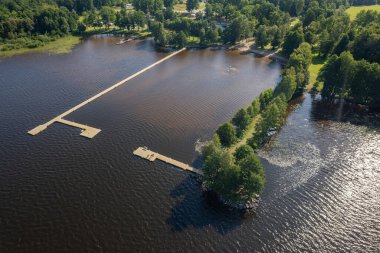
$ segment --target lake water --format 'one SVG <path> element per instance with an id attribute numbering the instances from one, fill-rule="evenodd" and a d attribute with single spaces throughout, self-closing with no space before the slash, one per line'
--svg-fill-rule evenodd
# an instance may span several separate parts
<path id="1" fill-rule="evenodd" d="M 131 151 L 140 146 L 146 146 L 155 151 L 187 163 L 196 160 L 195 142 L 211 138 L 218 125 L 228 120 L 240 107 L 247 106 L 261 91 L 275 85 L 281 73 L 281 66 L 249 55 L 219 50 L 189 50 L 174 57 L 73 113 L 66 119 L 103 129 L 96 137 L 90 140 L 79 136 L 80 130 L 59 124 L 53 125 L 37 136 L 28 136 L 27 131 L 61 113 L 124 78 L 166 56 L 156 51 L 151 40 L 115 45 L 120 39 L 100 35 L 85 41 L 70 54 L 62 55 L 32 54 L 3 59 L 0 64 L 0 252 L 245 252 L 304 251 L 378 252 L 380 245 L 380 164 L 380 137 L 378 124 L 370 124 L 378 118 L 350 123 L 334 117 L 334 109 L 329 108 L 332 117 L 322 117 L 320 103 L 309 95 L 295 105 L 284 128 L 260 154 L 266 169 L 267 184 L 262 196 L 261 204 L 255 215 L 243 215 L 216 206 L 203 196 L 198 183 L 190 174 L 159 162 L 151 163 L 133 156 Z"/>

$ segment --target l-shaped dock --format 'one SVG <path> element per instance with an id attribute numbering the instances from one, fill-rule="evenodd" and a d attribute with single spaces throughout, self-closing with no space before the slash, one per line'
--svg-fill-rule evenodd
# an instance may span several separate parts
<path id="1" fill-rule="evenodd" d="M 189 165 L 178 161 L 171 158 L 152 151 L 145 147 L 139 147 L 132 153 L 135 155 L 152 162 L 156 160 L 157 159 L 181 169 L 195 173 L 201 175 L 203 175 L 203 171 L 192 167 Z"/>
<path id="2" fill-rule="evenodd" d="M 130 80 L 145 72 L 163 62 L 178 54 L 187 48 L 183 48 L 167 56 L 145 68 L 137 72 L 123 80 L 102 91 L 72 108 L 54 118 L 47 122 L 34 128 L 27 132 L 31 135 L 36 135 L 48 128 L 52 124 L 56 122 L 78 128 L 83 130 L 80 135 L 84 137 L 91 138 L 95 137 L 101 130 L 101 129 L 96 128 L 74 122 L 63 119 L 66 116 L 79 109 L 89 103 L 93 101 L 103 95 L 124 84 Z"/>

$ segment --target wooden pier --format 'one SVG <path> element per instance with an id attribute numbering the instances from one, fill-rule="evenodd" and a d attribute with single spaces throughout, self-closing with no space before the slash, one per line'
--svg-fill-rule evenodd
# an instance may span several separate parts
<path id="1" fill-rule="evenodd" d="M 132 153 L 135 155 L 148 160 L 152 162 L 156 160 L 157 159 L 181 169 L 193 172 L 194 173 L 201 175 L 203 175 L 203 171 L 192 167 L 189 165 L 178 161 L 171 158 L 152 151 L 145 147 L 139 147 Z"/>
<path id="2" fill-rule="evenodd" d="M 183 48 L 169 55 L 147 67 L 141 70 L 126 78 L 86 100 L 70 109 L 47 122 L 34 128 L 27 132 L 31 135 L 36 135 L 48 128 L 52 124 L 57 122 L 82 129 L 81 136 L 89 138 L 92 138 L 102 130 L 95 128 L 77 123 L 63 119 L 66 116 L 79 109 L 89 103 L 93 101 L 103 95 L 122 85 L 132 79 L 154 67 L 163 62 L 178 54 L 187 48 Z"/>

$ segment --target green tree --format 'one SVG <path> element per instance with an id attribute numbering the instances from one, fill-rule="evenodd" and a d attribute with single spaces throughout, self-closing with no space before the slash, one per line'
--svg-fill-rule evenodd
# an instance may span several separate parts
<path id="1" fill-rule="evenodd" d="M 234 154 L 234 158 L 235 157 L 237 161 L 239 161 L 243 159 L 252 154 L 254 154 L 254 150 L 248 145 L 242 145 L 237 148 Z"/>
<path id="2" fill-rule="evenodd" d="M 260 161 L 254 153 L 251 153 L 238 162 L 241 169 L 241 173 L 240 178 L 243 188 L 244 194 L 246 195 L 246 199 L 250 199 L 256 194 L 261 192 L 264 186 L 265 179 L 264 173 L 264 169 L 262 166 Z"/>
<path id="3" fill-rule="evenodd" d="M 269 89 L 268 89 L 264 91 L 259 95 L 260 109 L 262 111 L 264 110 L 271 100 L 273 96 L 273 92 L 271 88 Z"/>
<path id="4" fill-rule="evenodd" d="M 271 103 L 268 107 L 263 114 L 262 127 L 263 125 L 263 131 L 268 131 L 269 128 L 278 128 L 282 125 L 282 121 L 281 112 L 277 105 L 275 103 Z"/>
<path id="5" fill-rule="evenodd" d="M 380 65 L 376 63 L 370 63 L 364 60 L 356 61 L 352 70 L 352 76 L 349 81 L 350 88 L 346 98 L 351 99 L 356 103 L 361 104 L 368 105 L 376 108 L 380 108 Z"/>
<path id="6" fill-rule="evenodd" d="M 260 111 L 260 102 L 259 98 L 255 98 L 252 103 L 248 108 L 247 111 L 250 115 L 252 118 L 258 115 Z"/>
<path id="7" fill-rule="evenodd" d="M 354 65 L 354 60 L 352 55 L 348 52 L 343 52 L 339 57 L 335 55 L 331 56 L 321 70 L 318 77 L 318 80 L 324 82 L 324 86 L 321 93 L 323 97 L 328 98 L 334 98 L 338 95 L 340 97 L 344 97 L 347 91 L 348 87 L 348 81 L 352 78 L 351 74 L 353 74 L 352 69 Z"/>
<path id="8" fill-rule="evenodd" d="M 232 120 L 232 123 L 242 131 L 244 131 L 250 123 L 251 122 L 251 118 L 249 114 L 248 114 L 246 109 L 242 108 L 235 114 L 235 115 Z"/>
<path id="9" fill-rule="evenodd" d="M 298 28 L 290 31 L 286 34 L 283 46 L 283 52 L 285 55 L 290 56 L 293 51 L 301 45 L 304 41 L 304 36 L 303 31 L 301 27 Z"/>
<path id="10" fill-rule="evenodd" d="M 286 101 L 289 101 L 293 96 L 297 88 L 296 75 L 295 69 L 293 67 L 286 69 L 283 75 L 282 74 L 282 79 L 276 88 L 273 95 L 277 96 L 281 94 L 285 94 Z"/>
<path id="11" fill-rule="evenodd" d="M 219 127 L 216 132 L 219 135 L 220 141 L 223 146 L 228 147 L 235 143 L 237 139 L 236 135 L 236 131 L 233 125 L 229 123 L 225 123 Z"/>
<path id="12" fill-rule="evenodd" d="M 110 24 L 110 23 L 115 22 L 116 18 L 116 14 L 114 9 L 111 7 L 107 6 L 103 6 L 100 10 L 100 14 L 104 23 L 108 28 Z"/>
<path id="13" fill-rule="evenodd" d="M 240 186 L 240 167 L 234 164 L 232 156 L 226 151 L 221 150 L 217 150 L 208 157 L 204 165 L 204 178 L 203 178 L 205 185 L 219 194 L 226 199 L 230 200 L 235 201 L 239 199 L 239 195 L 238 191 Z"/>
<path id="14" fill-rule="evenodd" d="M 187 10 L 190 11 L 198 8 L 199 2 L 199 0 L 187 0 L 186 5 Z"/>
<path id="15" fill-rule="evenodd" d="M 375 25 L 370 25 L 367 27 L 361 28 L 359 35 L 354 39 L 352 46 L 352 53 L 355 59 L 359 60 L 364 59 L 371 62 L 375 62 L 380 63 L 380 22 Z"/>
<path id="16" fill-rule="evenodd" d="M 308 85 L 310 77 L 309 68 L 310 65 L 312 60 L 312 56 L 311 47 L 308 43 L 304 42 L 292 53 L 289 59 L 288 66 L 288 67 L 292 67 L 294 68 L 296 73 L 297 89 L 298 93 L 303 93 L 304 89 L 305 89 L 306 85 Z"/>
<path id="17" fill-rule="evenodd" d="M 256 38 L 255 36 L 257 46 L 261 47 L 259 48 L 264 48 L 271 40 L 271 38 L 269 36 L 267 27 L 264 25 L 260 25 L 256 31 Z"/>
<path id="18" fill-rule="evenodd" d="M 176 34 L 174 37 L 174 45 L 178 48 L 182 48 L 186 46 L 187 42 L 187 38 L 184 32 L 182 31 L 181 31 L 177 33 Z"/>
<path id="19" fill-rule="evenodd" d="M 223 32 L 223 38 L 225 42 L 235 43 L 243 39 L 245 39 L 252 35 L 252 28 L 248 19 L 243 15 L 239 15 L 231 21 L 227 27 Z"/>
<path id="20" fill-rule="evenodd" d="M 166 46 L 168 44 L 168 40 L 166 31 L 165 31 L 163 23 L 157 22 L 156 23 L 152 23 L 152 34 L 156 43 L 162 46 Z"/>

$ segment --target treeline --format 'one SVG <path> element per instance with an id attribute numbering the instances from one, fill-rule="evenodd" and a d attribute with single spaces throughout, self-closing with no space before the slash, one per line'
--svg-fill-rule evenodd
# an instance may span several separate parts
<path id="1" fill-rule="evenodd" d="M 104 6 L 113 6 L 118 5 L 122 6 L 125 1 L 121 0 L 0 0 L 0 36 L 1 50 L 8 50 L 27 47 L 32 48 L 38 47 L 58 38 L 78 31 L 84 31 L 86 28 L 83 23 L 79 22 L 79 16 L 86 11 L 93 13 L 94 23 L 97 19 L 96 7 L 100 9 Z M 108 20 L 116 17 L 114 9 L 109 7 L 99 14 L 104 17 Z"/>
<path id="2" fill-rule="evenodd" d="M 321 94 L 324 98 L 331 99 L 339 98 L 359 104 L 368 105 L 372 107 L 380 108 L 380 64 L 376 63 L 371 63 L 365 60 L 355 61 L 350 52 L 343 52 L 340 56 L 334 55 L 330 58 L 321 70 L 319 78 L 324 84 Z"/>
<path id="3" fill-rule="evenodd" d="M 78 16 L 75 11 L 71 11 L 64 7 L 59 7 L 54 1 L 6 0 L 0 0 L 0 30 L 1 42 L 5 44 L 0 50 L 6 50 L 21 47 L 37 47 L 57 37 L 68 34 L 76 30 L 78 26 Z"/>
<path id="4" fill-rule="evenodd" d="M 2 39 L 10 39 L 36 34 L 46 34 L 59 35 L 66 34 L 76 29 L 78 16 L 74 11 L 71 11 L 64 7 L 61 7 L 53 1 L 46 1 L 42 0 L 38 1 L 22 0 L 0 0 L 0 34 Z"/>
<path id="5" fill-rule="evenodd" d="M 235 43 L 248 38 L 254 38 L 257 45 L 263 48 L 269 46 L 273 48 L 283 48 L 284 56 L 289 56 L 302 42 L 307 42 L 313 46 L 317 45 L 324 56 L 334 49 L 335 43 L 340 40 L 340 36 L 349 26 L 349 18 L 343 9 L 354 3 L 344 0 L 293 0 L 281 1 L 275 0 L 271 1 L 263 0 L 237 1 L 213 0 L 207 2 L 204 12 L 198 11 L 194 20 L 185 15 L 173 12 L 173 1 L 153 2 L 148 1 L 141 7 L 141 1 L 134 1 L 135 8 L 148 13 L 155 18 L 155 22 L 162 23 L 164 30 L 177 33 L 181 31 L 187 36 L 199 37 L 199 44 L 204 45 L 219 43 Z M 165 41 L 156 40 L 163 45 Z M 301 21 L 292 24 L 291 21 Z M 156 35 L 162 37 L 161 33 Z M 198 8 L 195 3 L 194 8 Z"/>
<path id="6" fill-rule="evenodd" d="M 334 40 L 321 40 L 321 55 L 328 56 L 328 60 L 322 69 L 317 79 L 324 84 L 321 94 L 324 99 L 334 99 L 338 98 L 355 103 L 366 105 L 371 107 L 380 108 L 380 86 L 379 75 L 380 53 L 380 13 L 373 11 L 362 11 L 357 16 L 355 20 L 342 25 L 340 29 L 342 33 Z M 341 14 L 343 18 L 345 14 Z"/>
<path id="7" fill-rule="evenodd" d="M 274 91 L 269 89 L 261 93 L 259 97 L 253 100 L 252 104 L 247 108 L 240 109 L 234 116 L 230 122 L 225 123 L 218 128 L 212 142 L 203 148 L 202 157 L 204 161 L 204 182 L 206 186 L 219 194 L 225 199 L 234 202 L 240 202 L 249 200 L 253 197 L 261 192 L 264 186 L 265 178 L 263 166 L 253 151 L 260 147 L 276 131 L 278 131 L 285 121 L 287 110 L 287 102 L 291 100 L 297 90 L 303 90 L 308 81 L 306 77 L 309 75 L 308 68 L 311 63 L 312 56 L 311 47 L 308 43 L 302 43 L 291 55 L 288 63 L 284 71 L 281 82 L 277 86 Z M 247 144 L 238 147 L 233 155 L 228 150 L 245 135 L 248 129 L 254 127 L 253 135 L 248 139 Z"/>

